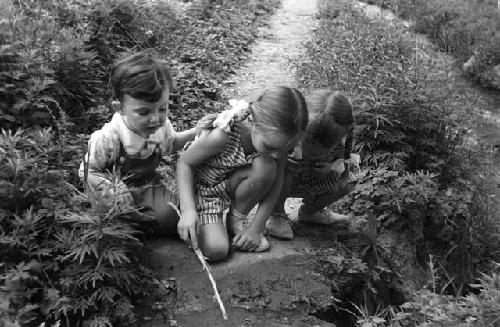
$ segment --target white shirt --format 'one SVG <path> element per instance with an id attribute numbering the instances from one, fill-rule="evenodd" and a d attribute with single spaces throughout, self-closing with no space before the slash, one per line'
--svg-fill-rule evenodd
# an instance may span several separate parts
<path id="1" fill-rule="evenodd" d="M 145 138 L 135 133 L 128 128 L 124 122 L 122 117 L 119 113 L 115 113 L 110 122 L 106 123 L 101 129 L 91 134 L 88 150 L 85 159 L 88 163 L 88 174 L 97 177 L 103 173 L 105 168 L 116 163 L 119 158 L 120 152 L 120 143 L 125 151 L 131 157 L 142 159 L 149 157 L 153 152 L 157 144 L 159 143 L 162 155 L 167 155 L 171 154 L 176 132 L 168 118 L 165 124 L 154 133 Z M 82 162 L 79 171 L 79 178 L 84 179 L 84 163 Z"/>

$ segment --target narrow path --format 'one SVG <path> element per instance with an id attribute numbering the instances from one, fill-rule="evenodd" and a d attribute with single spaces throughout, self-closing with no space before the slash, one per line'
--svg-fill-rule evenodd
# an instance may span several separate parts
<path id="1" fill-rule="evenodd" d="M 151 241 L 153 252 L 153 262 L 157 263 L 157 270 L 164 280 L 175 281 L 177 288 L 176 308 L 166 321 L 156 318 L 142 325 L 142 327 L 165 326 L 197 327 L 208 326 L 334 326 L 307 314 L 315 307 L 329 303 L 331 295 L 330 286 L 326 285 L 319 276 L 311 272 L 310 244 L 305 238 L 297 237 L 292 241 L 279 241 L 271 238 L 272 251 L 260 254 L 235 252 L 224 262 L 210 265 L 230 320 L 224 321 L 214 298 L 211 285 L 195 255 L 179 240 L 160 238 Z M 316 24 L 315 16 L 317 9 L 316 0 L 283 0 L 281 7 L 271 19 L 269 27 L 261 29 L 259 37 L 253 45 L 248 62 L 238 70 L 232 78 L 224 83 L 227 87 L 222 96 L 227 99 L 236 97 L 250 99 L 268 86 L 275 85 L 296 86 L 295 74 L 289 67 L 289 60 L 299 55 L 302 50 L 301 44 L 309 37 Z M 298 207 L 293 201 L 288 203 L 287 208 L 293 216 Z"/>
<path id="2" fill-rule="evenodd" d="M 316 26 L 317 21 L 315 17 L 317 9 L 317 0 L 283 0 L 282 5 L 270 22 L 270 28 L 262 30 L 262 34 L 252 48 L 250 58 L 246 64 L 238 70 L 234 76 L 225 83 L 229 87 L 224 91 L 223 98 L 250 98 L 267 87 L 275 85 L 297 86 L 293 71 L 289 66 L 289 60 L 299 55 L 303 51 L 302 42 L 306 41 Z"/>

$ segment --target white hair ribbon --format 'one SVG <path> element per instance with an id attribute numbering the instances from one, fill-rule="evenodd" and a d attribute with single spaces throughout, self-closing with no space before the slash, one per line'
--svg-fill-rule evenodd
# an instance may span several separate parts
<path id="1" fill-rule="evenodd" d="M 225 110 L 218 114 L 217 118 L 213 122 L 213 126 L 220 129 L 224 130 L 225 132 L 229 132 L 231 127 L 231 123 L 235 117 L 237 117 L 242 111 L 248 109 L 249 103 L 244 100 L 240 99 L 241 100 L 235 99 L 230 99 L 229 102 L 231 108 Z"/>

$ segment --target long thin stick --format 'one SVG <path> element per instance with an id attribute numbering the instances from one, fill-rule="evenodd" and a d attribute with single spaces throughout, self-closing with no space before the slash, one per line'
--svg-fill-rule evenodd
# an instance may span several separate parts
<path id="1" fill-rule="evenodd" d="M 227 313 L 221 298 L 219 294 L 215 280 L 212 275 L 210 266 L 207 263 L 200 249 L 198 248 L 199 249 L 194 249 L 194 251 L 202 265 L 204 269 L 207 273 L 212 285 L 215 295 L 215 297 L 218 303 L 223 316 L 224 320 L 228 319 Z M 168 205 L 170 205 L 177 213 L 179 217 L 181 216 L 180 212 L 176 205 L 173 205 L 175 204 L 169 202 Z"/>
<path id="2" fill-rule="evenodd" d="M 223 316 L 224 320 L 227 320 L 228 318 L 225 308 L 218 291 L 217 288 L 216 283 L 211 273 L 211 270 L 204 257 L 200 249 L 199 248 L 194 250 L 195 253 L 202 264 L 204 268 L 204 269 L 207 273 L 212 285 L 215 294 L 215 298 L 216 298 Z"/>

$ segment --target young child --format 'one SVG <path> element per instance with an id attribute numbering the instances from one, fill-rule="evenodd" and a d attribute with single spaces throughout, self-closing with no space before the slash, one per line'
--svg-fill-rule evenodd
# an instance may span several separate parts
<path id="1" fill-rule="evenodd" d="M 350 163 L 359 167 L 359 156 L 350 153 L 352 141 L 352 133 L 354 122 L 351 102 L 347 97 L 337 92 L 325 90 L 319 90 L 312 93 L 306 100 L 309 111 L 309 123 L 304 138 L 301 143 L 289 157 L 282 191 L 266 227 L 271 236 L 284 239 L 293 239 L 293 233 L 289 220 L 285 213 L 284 204 L 287 197 L 296 197 L 303 198 L 303 203 L 298 212 L 299 221 L 305 223 L 330 224 L 340 222 L 347 222 L 348 216 L 337 214 L 325 209 L 326 206 L 336 201 L 351 191 L 354 186 L 353 180 L 346 166 Z"/>
<path id="2" fill-rule="evenodd" d="M 227 256 L 229 249 L 228 233 L 234 237 L 232 243 L 234 247 L 243 251 L 265 251 L 271 246 L 263 234 L 266 221 L 271 213 L 281 188 L 287 151 L 297 143 L 307 125 L 308 117 L 305 101 L 300 92 L 292 88 L 280 86 L 267 89 L 253 102 L 239 108 L 242 102 L 236 103 L 232 110 L 221 113 L 214 123 L 215 128 L 194 141 L 181 157 L 177 165 L 177 175 L 180 199 L 181 217 L 178 224 L 178 232 L 181 238 L 196 248 L 199 245 L 204 255 L 212 261 L 221 260 Z M 258 202 L 257 213 L 251 222 L 247 221 L 247 215 Z M 229 207 L 226 219 L 227 230 L 223 220 L 223 211 Z"/>
<path id="3" fill-rule="evenodd" d="M 112 66 L 110 83 L 117 101 L 112 104 L 116 112 L 108 123 L 91 135 L 86 156 L 80 168 L 79 175 L 81 179 L 85 179 L 92 188 L 114 190 L 121 200 L 129 201 L 139 208 L 141 219 L 148 221 L 155 221 L 163 228 L 175 228 L 178 218 L 176 212 L 169 204 L 179 202 L 165 187 L 155 171 L 159 164 L 161 157 L 183 148 L 186 142 L 195 138 L 196 128 L 177 133 L 168 118 L 169 95 L 173 88 L 174 83 L 168 67 L 150 52 L 146 51 L 127 56 L 119 60 Z M 114 171 L 119 173 L 118 183 L 113 188 L 109 173 Z M 104 203 L 105 211 L 112 203 Z M 89 164 L 86 171 L 85 163 Z"/>

